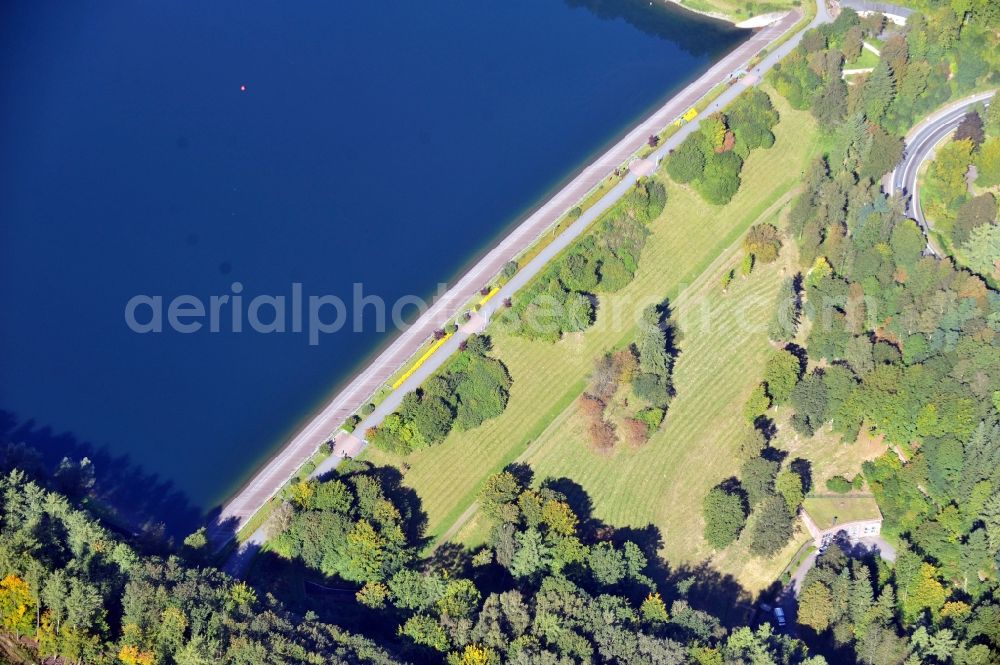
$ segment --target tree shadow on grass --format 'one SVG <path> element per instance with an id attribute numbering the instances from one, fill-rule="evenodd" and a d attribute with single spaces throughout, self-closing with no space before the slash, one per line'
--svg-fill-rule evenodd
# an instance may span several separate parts
<path id="1" fill-rule="evenodd" d="M 579 520 L 579 528 L 582 533 L 588 533 L 600 526 L 600 522 L 593 519 L 593 504 L 586 490 L 578 483 L 568 478 L 563 477 L 559 478 L 547 478 L 542 481 L 540 486 L 561 494 Z"/>
<path id="2" fill-rule="evenodd" d="M 808 460 L 800 457 L 792 460 L 788 467 L 801 478 L 803 486 L 803 492 L 807 494 L 814 490 L 814 482 L 812 470 L 812 463 Z"/>
<path id="3" fill-rule="evenodd" d="M 579 519 L 579 534 L 584 543 L 593 544 L 600 541 L 610 541 L 620 548 L 627 540 L 635 543 L 646 557 L 648 564 L 644 574 L 649 577 L 668 602 L 683 601 L 693 609 L 708 612 L 718 617 L 722 625 L 729 627 L 744 625 L 752 608 L 753 596 L 731 575 L 721 573 L 705 562 L 694 565 L 686 564 L 675 566 L 663 560 L 659 554 L 664 544 L 663 534 L 657 526 L 649 524 L 640 527 L 611 525 L 594 516 L 594 504 L 587 491 L 578 483 L 570 478 L 545 478 L 538 484 L 562 494 Z M 633 601 L 640 602 L 649 589 L 625 586 L 619 591 L 627 594 Z M 491 578 L 491 587 L 496 587 L 496 573 L 476 568 L 475 575 Z M 591 588 L 587 590 L 598 594 L 600 589 Z M 500 567 L 494 564 L 487 568 Z"/>
<path id="4" fill-rule="evenodd" d="M 346 481 L 357 475 L 367 475 L 376 478 L 380 483 L 384 496 L 400 510 L 402 528 L 408 542 L 419 550 L 427 545 L 428 541 L 425 535 L 428 523 L 428 518 L 416 491 L 403 485 L 403 475 L 398 468 L 391 466 L 378 466 L 366 461 L 352 460 L 350 464 L 343 468 L 324 475 L 321 480 L 339 478 Z"/>
<path id="5" fill-rule="evenodd" d="M 789 453 L 781 449 L 769 446 L 761 452 L 761 457 L 770 461 L 777 462 L 780 466 Z"/>
<path id="6" fill-rule="evenodd" d="M 514 462 L 505 466 L 504 471 L 511 473 L 520 484 L 525 487 L 531 486 L 534 478 L 534 472 L 528 464 L 521 462 Z"/>
<path id="7" fill-rule="evenodd" d="M 731 575 L 722 573 L 711 567 L 707 561 L 695 564 L 673 565 L 661 558 L 659 553 L 664 544 L 663 535 L 657 526 L 650 524 L 640 527 L 615 527 L 603 524 L 597 528 L 618 547 L 622 547 L 627 540 L 635 543 L 647 558 L 648 564 L 644 574 L 650 578 L 669 605 L 679 600 L 696 610 L 709 613 L 718 618 L 722 625 L 730 628 L 746 624 L 747 615 L 752 609 L 753 596 Z"/>

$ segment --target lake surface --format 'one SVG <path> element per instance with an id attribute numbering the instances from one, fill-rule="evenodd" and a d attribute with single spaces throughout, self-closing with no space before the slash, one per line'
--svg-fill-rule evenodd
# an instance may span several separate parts
<path id="1" fill-rule="evenodd" d="M 5 2 L 0 10 L 0 235 L 0 404 L 8 437 L 37 443 L 51 461 L 89 454 L 110 497 L 136 512 L 155 512 L 175 530 L 184 531 L 248 477 L 292 430 L 392 334 L 376 332 L 370 307 L 360 333 L 347 327 L 310 345 L 307 333 L 236 333 L 224 308 L 219 332 L 173 332 L 150 333 L 136 334 L 126 323 L 126 304 L 136 295 L 173 297 L 232 295 L 237 281 L 246 300 L 262 294 L 289 297 L 296 282 L 305 296 L 334 294 L 350 302 L 354 282 L 390 303 L 407 293 L 427 297 L 486 249 L 502 232 L 634 122 L 748 36 L 747 32 L 648 2 L 556 0 L 381 0 L 377 2 L 272 1 L 152 2 L 101 0 L 69 3 Z M 135 318 L 149 321 L 148 307 Z"/>

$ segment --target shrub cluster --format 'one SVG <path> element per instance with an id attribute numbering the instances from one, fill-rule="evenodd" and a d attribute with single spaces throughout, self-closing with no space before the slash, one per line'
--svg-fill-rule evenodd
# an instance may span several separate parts
<path id="1" fill-rule="evenodd" d="M 504 364 L 499 360 L 487 355 L 490 349 L 489 337 L 479 335 L 470 337 L 464 350 L 459 352 L 441 372 L 427 380 L 421 388 L 405 396 L 399 409 L 385 418 L 381 424 L 367 433 L 369 441 L 380 448 L 399 454 L 405 454 L 441 442 L 454 427 L 462 431 L 474 428 L 486 420 L 500 415 L 506 407 L 512 380 Z"/>
<path id="2" fill-rule="evenodd" d="M 665 302 L 658 306 L 650 306 L 643 312 L 635 343 L 620 351 L 607 354 L 597 360 L 588 391 L 582 395 L 579 401 L 581 413 L 586 422 L 590 446 L 597 452 L 610 452 L 618 441 L 618 430 L 622 431 L 627 442 L 634 447 L 641 446 L 662 423 L 673 391 L 672 374 L 675 353 L 672 330 L 666 322 L 669 314 L 669 306 Z M 614 404 L 613 415 L 609 419 L 608 408 Z M 632 389 L 621 395 L 623 385 Z"/>
<path id="3" fill-rule="evenodd" d="M 778 120 L 778 115 L 766 93 L 756 88 L 751 88 L 739 96 L 726 110 L 724 114 L 716 114 L 703 120 L 699 129 L 688 136 L 666 162 L 666 171 L 677 183 L 691 183 L 707 202 L 717 205 L 728 203 L 739 189 L 741 168 L 750 151 L 756 148 L 770 148 L 776 140 L 771 130 Z"/>
<path id="4" fill-rule="evenodd" d="M 633 279 L 649 231 L 646 224 L 662 212 L 666 199 L 666 191 L 662 183 L 654 180 L 642 180 L 599 224 L 597 230 L 576 242 L 563 257 L 553 262 L 536 280 L 513 299 L 512 307 L 503 311 L 499 318 L 500 325 L 514 334 L 528 338 L 555 341 L 565 333 L 582 331 L 591 325 L 594 319 L 594 294 L 619 291 Z"/>

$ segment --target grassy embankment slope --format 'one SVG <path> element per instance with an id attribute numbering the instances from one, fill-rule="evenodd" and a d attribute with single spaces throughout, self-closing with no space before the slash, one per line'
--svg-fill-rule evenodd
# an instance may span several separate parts
<path id="1" fill-rule="evenodd" d="M 800 0 L 768 0 L 758 1 L 736 0 L 668 0 L 690 10 L 738 23 L 752 17 L 774 12 L 785 11 L 803 4 Z"/>
<path id="2" fill-rule="evenodd" d="M 795 270 L 791 246 L 774 265 L 763 266 L 722 294 L 719 284 L 722 273 L 738 264 L 741 234 L 754 222 L 778 222 L 820 141 L 811 115 L 791 110 L 777 94 L 771 96 L 781 115 L 775 147 L 753 152 L 743 171 L 743 185 L 734 200 L 724 207 L 709 206 L 693 191 L 668 182 L 668 205 L 653 224 L 636 279 L 620 293 L 602 297 L 594 327 L 552 345 L 509 337 L 492 330 L 495 354 L 507 364 L 515 381 L 506 413 L 470 432 L 452 434 L 444 443 L 402 459 L 374 449 L 365 454 L 373 462 L 403 466 L 406 484 L 416 490 L 428 515 L 429 537 L 447 534 L 468 545 L 483 541 L 487 525 L 476 519 L 451 529 L 473 501 L 483 478 L 519 457 L 535 467 L 537 477 L 564 476 L 583 486 L 591 498 L 595 516 L 615 525 L 642 526 L 650 522 L 660 528 L 664 539 L 663 553 L 672 564 L 701 562 L 713 555 L 701 538 L 701 500 L 711 486 L 739 470 L 734 451 L 744 397 L 759 380 L 769 348 L 765 331 L 780 281 Z M 633 338 L 632 322 L 644 305 L 670 296 L 681 337 L 675 380 L 678 393 L 664 426 L 641 451 L 628 450 L 623 443 L 611 458 L 591 454 L 576 411 L 576 398 L 581 394 L 596 356 Z M 775 578 L 799 543 L 768 562 L 751 559 L 740 542 L 711 561 L 720 571 L 733 574 L 747 589 L 760 589 Z M 817 468 L 832 446 L 791 440 L 778 444 L 798 448 L 798 455 L 816 458 Z"/>

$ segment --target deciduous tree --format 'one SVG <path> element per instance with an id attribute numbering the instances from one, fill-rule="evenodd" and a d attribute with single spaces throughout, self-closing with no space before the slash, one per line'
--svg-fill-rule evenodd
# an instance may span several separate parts
<path id="1" fill-rule="evenodd" d="M 749 505 L 753 508 L 773 494 L 775 480 L 779 467 L 778 462 L 759 456 L 750 459 L 743 463 L 740 478 L 742 486 L 746 492 Z"/>
<path id="2" fill-rule="evenodd" d="M 798 623 L 809 626 L 818 633 L 822 633 L 830 626 L 832 619 L 832 611 L 834 603 L 829 587 L 820 582 L 812 582 L 803 588 L 798 600 L 799 605 L 797 618 Z"/>
<path id="3" fill-rule="evenodd" d="M 743 528 L 747 515 L 743 497 L 739 494 L 722 487 L 718 486 L 711 489 L 704 499 L 703 506 L 703 514 L 705 522 L 704 537 L 714 549 L 723 549 L 736 540 Z"/>
<path id="4" fill-rule="evenodd" d="M 762 502 L 756 513 L 750 535 L 750 552 L 758 556 L 770 557 L 782 549 L 792 536 L 793 530 L 793 517 L 789 511 L 784 499 L 780 496 L 772 495 Z"/>
<path id="5" fill-rule="evenodd" d="M 804 498 L 804 492 L 802 478 L 798 473 L 791 469 L 787 469 L 780 472 L 775 479 L 775 489 L 784 499 L 788 508 L 790 513 L 796 513 Z"/>
<path id="6" fill-rule="evenodd" d="M 772 353 L 765 366 L 764 377 L 768 392 L 774 404 L 782 404 L 790 397 L 802 373 L 801 362 L 796 355 L 785 349 L 781 349 Z"/>
<path id="7" fill-rule="evenodd" d="M 746 252 L 754 255 L 757 260 L 762 263 L 770 263 L 777 259 L 781 246 L 781 235 L 777 228 L 770 224 L 765 223 L 752 226 L 744 237 L 743 242 L 743 247 Z"/>
<path id="8" fill-rule="evenodd" d="M 989 138 L 979 149 L 979 151 L 975 158 L 975 162 L 978 172 L 976 184 L 983 188 L 992 187 L 1000 183 L 1000 136 Z"/>

